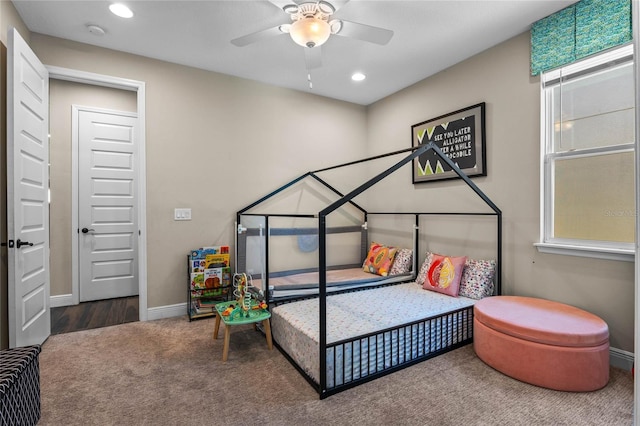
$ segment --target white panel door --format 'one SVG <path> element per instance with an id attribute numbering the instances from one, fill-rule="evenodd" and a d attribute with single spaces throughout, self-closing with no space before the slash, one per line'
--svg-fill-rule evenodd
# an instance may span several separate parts
<path id="1" fill-rule="evenodd" d="M 48 132 L 49 128 L 49 79 L 48 72 L 16 30 L 11 28 L 8 33 L 7 70 L 7 211 L 9 245 L 8 252 L 8 280 L 9 346 L 14 347 L 43 343 L 50 334 L 49 222 L 48 186 L 49 148 Z"/>
<path id="2" fill-rule="evenodd" d="M 132 113 L 79 109 L 77 120 L 78 142 L 78 217 L 80 302 L 138 295 L 138 240 L 136 178 L 136 145 L 134 136 L 138 118 Z"/>

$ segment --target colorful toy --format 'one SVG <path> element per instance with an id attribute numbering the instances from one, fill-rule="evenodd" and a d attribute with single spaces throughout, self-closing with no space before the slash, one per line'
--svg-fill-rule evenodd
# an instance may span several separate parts
<path id="1" fill-rule="evenodd" d="M 244 273 L 235 273 L 233 277 L 234 296 L 235 296 L 238 305 L 232 309 L 229 314 L 233 319 L 237 315 L 247 318 L 251 317 L 251 311 L 262 310 L 266 310 L 268 306 L 264 298 L 263 292 L 252 285 L 250 276 Z M 226 316 L 224 312 L 221 314 Z"/>
<path id="2" fill-rule="evenodd" d="M 221 315 L 225 316 L 229 316 L 235 308 L 235 306 L 233 305 L 231 305 L 225 309 L 221 314 Z"/>

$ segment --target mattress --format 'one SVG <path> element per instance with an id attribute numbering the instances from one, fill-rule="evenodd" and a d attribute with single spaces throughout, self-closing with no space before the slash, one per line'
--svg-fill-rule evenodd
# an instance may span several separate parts
<path id="1" fill-rule="evenodd" d="M 341 341 L 336 347 L 327 347 L 327 387 L 331 388 L 396 366 L 411 360 L 446 348 L 471 336 L 472 319 L 467 311 L 430 320 L 422 320 L 474 306 L 475 300 L 463 297 L 452 297 L 426 290 L 412 282 L 390 286 L 334 295 L 327 297 L 327 345 Z M 271 325 L 273 338 L 315 383 L 319 383 L 319 299 L 315 298 L 281 305 L 272 309 Z M 359 336 L 366 336 L 352 341 L 348 341 Z"/>
<path id="2" fill-rule="evenodd" d="M 409 280 L 413 278 L 412 273 L 401 274 L 385 277 L 373 274 L 363 271 L 362 267 L 327 270 L 327 292 L 365 287 L 377 286 L 390 283 L 396 283 Z M 268 281 L 269 288 L 269 292 L 271 299 L 318 294 L 319 272 L 309 272 L 295 273 L 270 277 Z M 262 279 L 253 279 L 253 285 L 258 288 L 262 288 Z"/>

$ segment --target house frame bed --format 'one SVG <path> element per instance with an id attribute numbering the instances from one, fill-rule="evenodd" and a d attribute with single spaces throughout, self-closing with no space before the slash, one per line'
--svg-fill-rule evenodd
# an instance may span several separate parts
<path id="1" fill-rule="evenodd" d="M 306 173 L 284 185 L 237 212 L 236 272 L 246 272 L 246 236 L 260 235 L 264 245 L 261 249 L 263 257 L 262 280 L 261 285 L 268 297 L 270 309 L 283 304 L 311 298 L 318 299 L 319 331 L 318 340 L 319 364 L 318 379 L 313 379 L 280 344 L 276 338 L 275 343 L 280 350 L 316 390 L 321 399 L 350 388 L 383 376 L 473 342 L 473 305 L 430 316 L 399 325 L 338 341 L 327 342 L 327 296 L 394 285 L 388 282 L 374 283 L 370 287 L 352 286 L 333 288 L 326 277 L 331 268 L 327 261 L 327 236 L 336 233 L 362 232 L 361 245 L 362 259 L 367 254 L 368 244 L 365 226 L 330 227 L 327 223 L 327 216 L 347 203 L 363 213 L 365 225 L 370 215 L 398 215 L 414 217 L 413 275 L 409 278 L 403 276 L 401 282 L 413 281 L 417 272 L 419 253 L 426 252 L 419 247 L 418 231 L 421 216 L 495 216 L 496 226 L 496 266 L 494 280 L 494 294 L 501 294 L 502 226 L 502 212 L 432 141 L 423 145 L 342 164 Z M 355 203 L 353 199 L 429 150 L 433 150 L 491 210 L 490 212 L 432 212 L 424 211 L 402 212 L 370 212 Z M 317 269 L 318 287 L 312 294 L 274 298 L 270 291 L 269 258 L 270 254 L 269 237 L 275 235 L 317 235 L 318 265 Z M 315 214 L 251 213 L 253 209 L 308 177 L 314 179 L 339 198 Z M 341 193 L 316 175 L 321 172 L 366 162 L 408 152 L 407 156 L 346 194 Z M 269 219 L 278 217 L 317 219 L 318 227 L 290 228 L 270 228 Z M 242 223 L 242 217 L 259 216 L 265 223 L 259 229 L 246 227 Z M 394 338 L 392 353 L 389 349 L 379 349 L 378 342 Z"/>

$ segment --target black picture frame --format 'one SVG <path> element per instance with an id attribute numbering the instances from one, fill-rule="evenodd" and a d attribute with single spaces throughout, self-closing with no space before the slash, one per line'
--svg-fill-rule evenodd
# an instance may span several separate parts
<path id="1" fill-rule="evenodd" d="M 417 147 L 432 140 L 468 177 L 487 175 L 486 162 L 485 119 L 485 102 L 478 104 L 421 122 L 411 126 L 412 138 L 412 147 Z M 455 171 L 444 162 L 435 151 L 429 150 L 413 160 L 412 173 L 413 184 L 459 178 Z"/>

